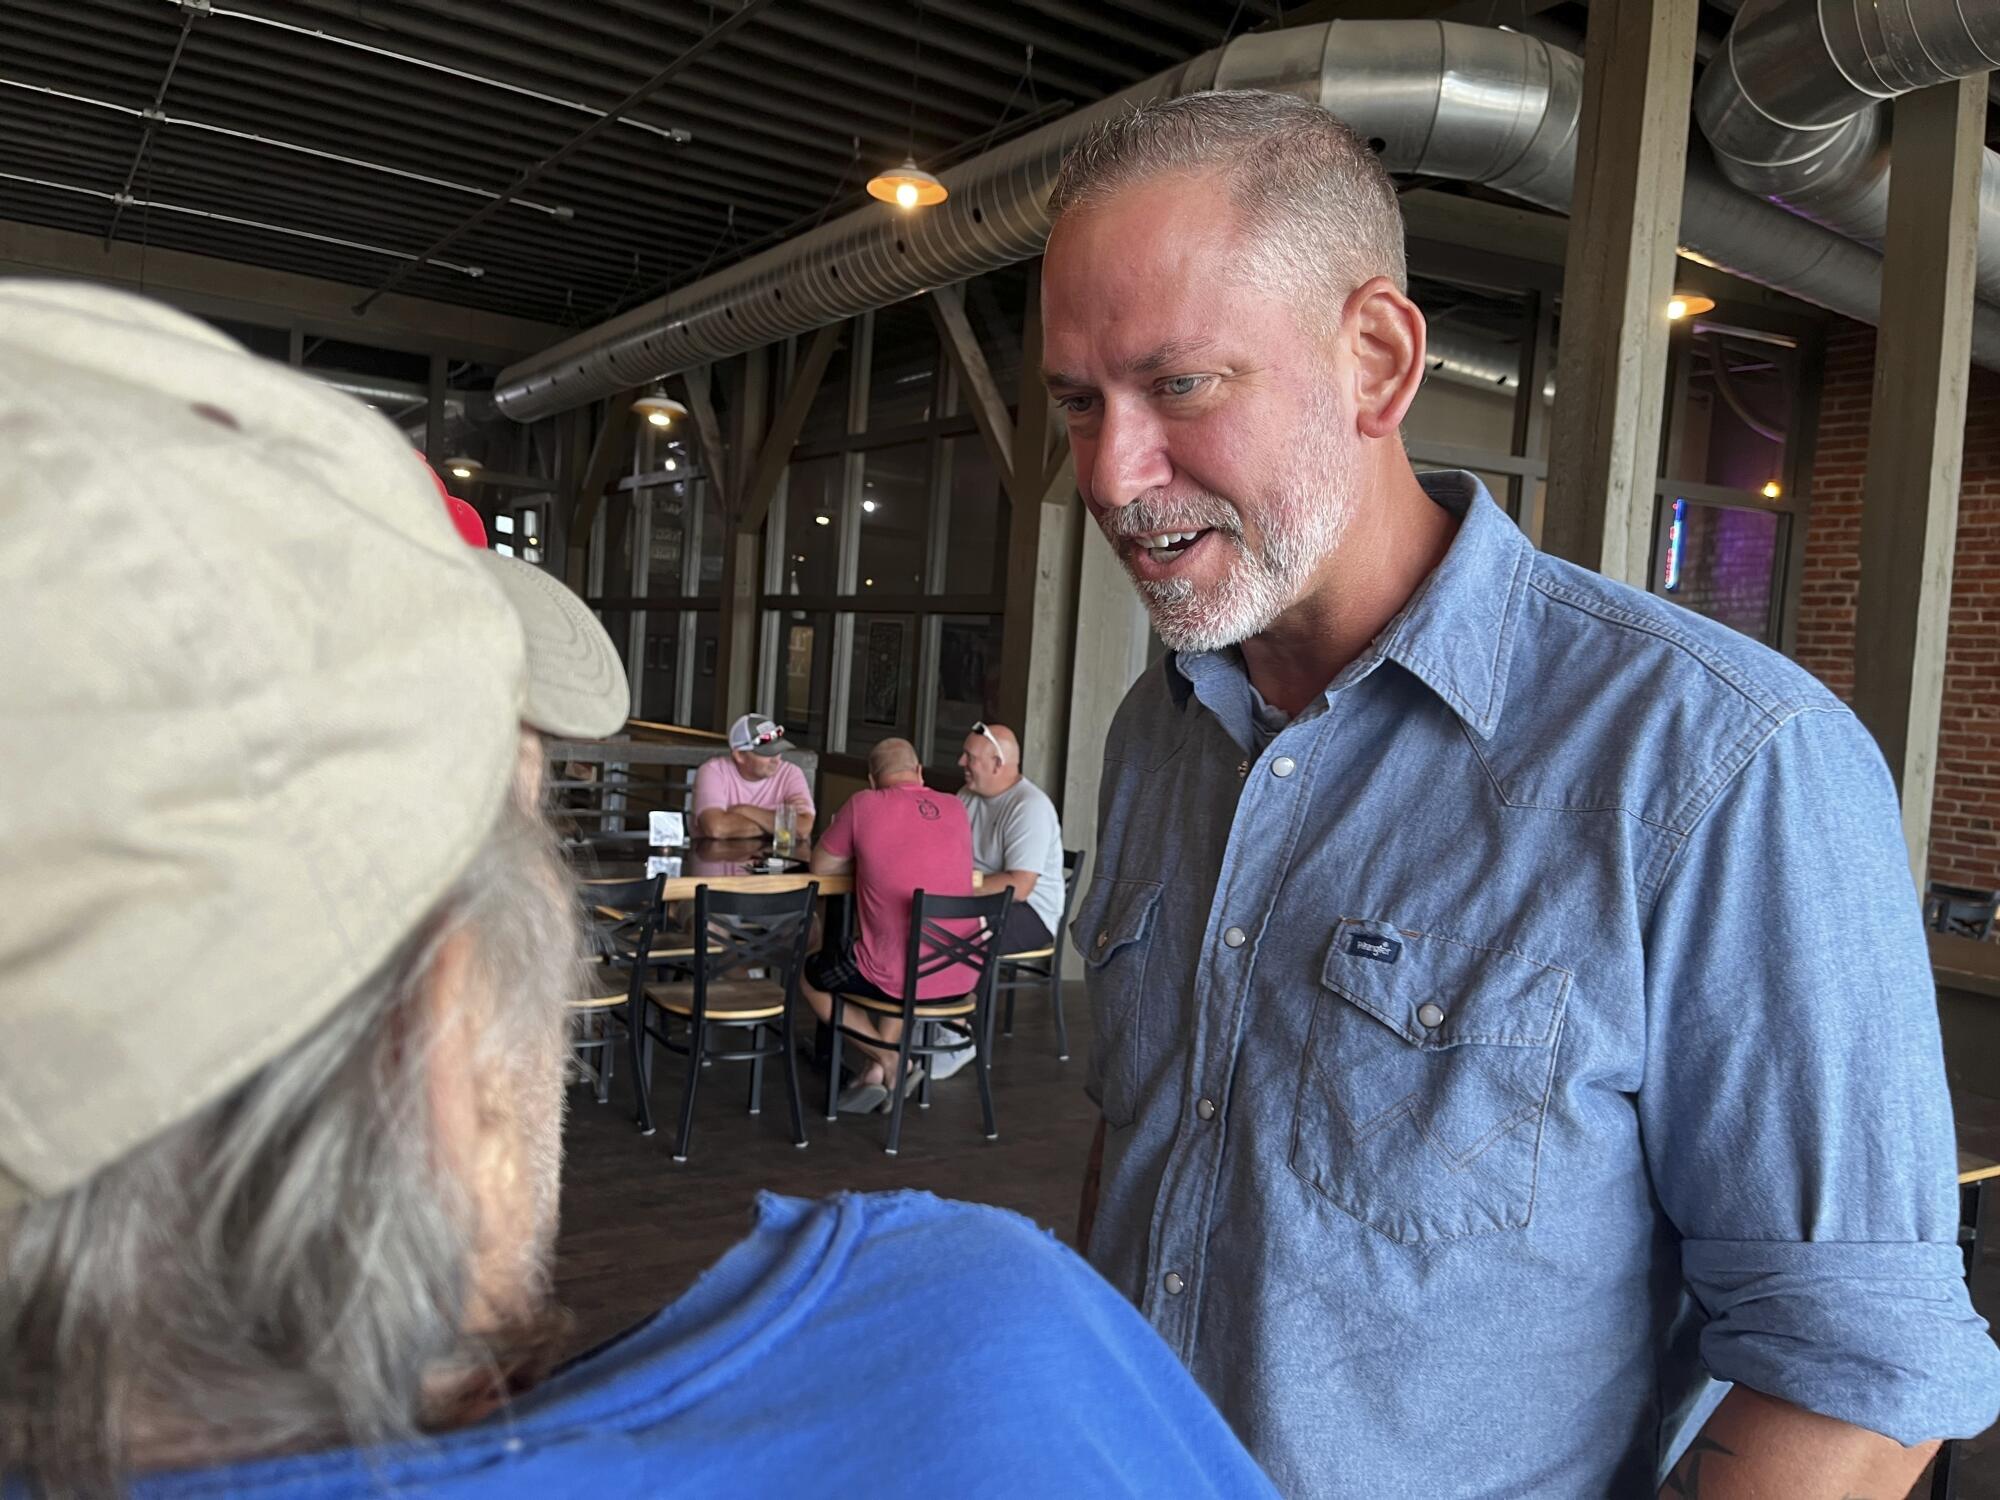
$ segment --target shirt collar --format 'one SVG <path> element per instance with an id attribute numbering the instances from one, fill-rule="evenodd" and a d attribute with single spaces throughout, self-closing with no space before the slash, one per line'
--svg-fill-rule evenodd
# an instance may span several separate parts
<path id="1" fill-rule="evenodd" d="M 1383 659 L 1395 661 L 1428 686 L 1481 738 L 1491 738 L 1500 720 L 1521 604 L 1536 550 L 1471 473 L 1451 469 L 1420 474 L 1417 479 L 1429 497 L 1461 520 L 1445 557 L 1366 652 L 1329 684 L 1328 695 L 1364 675 Z M 1183 707 L 1200 677 L 1243 673 L 1240 653 L 1233 647 L 1220 652 L 1168 654 L 1162 665 L 1175 703 Z"/>

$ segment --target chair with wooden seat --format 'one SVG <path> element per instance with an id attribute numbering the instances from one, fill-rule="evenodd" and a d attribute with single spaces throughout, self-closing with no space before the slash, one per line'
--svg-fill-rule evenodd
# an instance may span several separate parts
<path id="1" fill-rule="evenodd" d="M 913 892 L 903 998 L 899 1004 L 835 992 L 831 997 L 831 1060 L 826 1118 L 836 1120 L 843 1036 L 881 1046 L 875 1037 L 842 1023 L 844 1005 L 901 1020 L 897 1066 L 889 1086 L 891 1105 L 886 1154 L 898 1154 L 905 1101 L 904 1079 L 908 1078 L 913 1058 L 930 1058 L 972 1045 L 986 1139 L 997 1139 L 990 1075 L 991 1019 L 998 941 L 1013 894 L 1004 886 L 991 895 L 949 897 Z M 972 983 L 964 996 L 921 1001 L 917 995 L 925 980 L 961 965 L 972 972 Z M 928 1106 L 930 1086 L 928 1071 L 920 1086 L 920 1103 Z M 970 935 L 953 931 L 953 924 L 975 926 Z"/>
<path id="2" fill-rule="evenodd" d="M 1061 917 L 1049 945 L 1000 956 L 995 998 L 1005 997 L 1000 1019 L 1002 1034 L 1013 1035 L 1016 993 L 1021 990 L 1040 989 L 1047 993 L 1055 1022 L 1058 1060 L 1068 1060 L 1069 1048 L 1062 999 L 1063 963 L 1068 926 L 1084 855 L 1082 850 L 1063 850 L 1062 861 L 1064 893 Z"/>
<path id="3" fill-rule="evenodd" d="M 792 1019 L 818 888 L 809 878 L 793 889 L 770 892 L 726 892 L 703 885 L 696 888 L 687 981 L 642 984 L 635 991 L 641 1045 L 635 1060 L 642 1132 L 653 1134 L 650 1098 L 652 1042 L 688 1059 L 674 1161 L 687 1161 L 697 1089 L 704 1064 L 747 1060 L 751 1065 L 748 1113 L 761 1112 L 764 1063 L 776 1058 L 784 1068 L 796 1147 L 807 1145 Z M 717 1030 L 749 1031 L 748 1045 L 721 1051 L 711 1041 Z"/>
<path id="4" fill-rule="evenodd" d="M 572 1056 L 592 1086 L 598 1104 L 607 1103 L 615 1055 L 620 1043 L 629 1047 L 632 1037 L 634 957 L 642 951 L 649 960 L 635 971 L 643 976 L 651 965 L 673 958 L 673 950 L 662 947 L 657 934 L 664 921 L 662 877 L 586 884 L 577 887 L 585 918 L 585 947 L 589 961 L 586 993 L 566 1003 L 578 1026 L 571 1040 Z"/>

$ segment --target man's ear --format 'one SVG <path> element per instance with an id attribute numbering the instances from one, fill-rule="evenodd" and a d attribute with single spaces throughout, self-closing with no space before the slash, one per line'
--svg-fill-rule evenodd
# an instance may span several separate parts
<path id="1" fill-rule="evenodd" d="M 1422 310 L 1387 277 L 1375 276 L 1349 295 L 1343 310 L 1340 335 L 1353 370 L 1356 427 L 1362 436 L 1378 439 L 1395 435 L 1421 386 L 1425 372 L 1426 329 Z"/>

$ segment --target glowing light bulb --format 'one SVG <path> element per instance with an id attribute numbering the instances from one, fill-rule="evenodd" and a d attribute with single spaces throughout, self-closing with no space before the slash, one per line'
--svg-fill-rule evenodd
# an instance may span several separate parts
<path id="1" fill-rule="evenodd" d="M 1667 306 L 1667 315 L 1670 320 L 1677 320 L 1685 316 L 1688 310 L 1687 304 L 1684 299 L 1677 297 L 1670 300 Z"/>
<path id="2" fill-rule="evenodd" d="M 663 411 L 654 410 L 647 414 L 647 420 L 654 426 L 664 428 L 670 426 L 672 421 L 671 415 Z"/>
<path id="3" fill-rule="evenodd" d="M 831 517 L 825 514 L 820 514 L 815 516 L 815 524 L 822 526 L 829 526 L 831 523 Z"/>
<path id="4" fill-rule="evenodd" d="M 878 509 L 877 502 L 871 499 L 865 499 L 861 502 L 864 512 L 872 514 Z"/>
<path id="5" fill-rule="evenodd" d="M 895 192 L 896 201 L 900 207 L 907 209 L 915 207 L 918 203 L 919 193 L 917 186 L 913 183 L 904 182 L 897 185 Z"/>
<path id="6" fill-rule="evenodd" d="M 1780 497 L 1782 492 L 1781 485 L 1776 479 L 1766 481 L 1761 490 L 1762 495 L 1768 499 L 1776 499 Z"/>

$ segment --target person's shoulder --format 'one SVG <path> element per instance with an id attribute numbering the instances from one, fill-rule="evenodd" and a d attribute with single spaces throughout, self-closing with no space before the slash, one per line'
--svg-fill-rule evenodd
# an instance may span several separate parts
<path id="1" fill-rule="evenodd" d="M 1648 677 L 1663 673 L 1717 705 L 1740 704 L 1749 713 L 1780 720 L 1804 709 L 1843 707 L 1826 686 L 1791 659 L 1734 628 L 1675 603 L 1546 554 L 1536 554 L 1529 585 L 1539 600 L 1532 650 L 1566 652 L 1579 640 L 1587 641 L 1610 662 L 1637 662 Z"/>
<path id="2" fill-rule="evenodd" d="M 1475 738 L 1474 747 L 1499 793 L 1510 805 L 1558 810 L 1620 810 L 1677 833 L 1686 833 L 1717 794 L 1795 718 L 1848 717 L 1848 710 L 1824 684 L 1781 654 L 1722 623 L 1545 554 L 1537 554 L 1511 630 L 1505 680 L 1505 708 L 1491 735 Z"/>
<path id="3" fill-rule="evenodd" d="M 1019 784 L 1020 792 L 1015 804 L 1016 815 L 1022 817 L 1039 826 L 1060 822 L 1053 800 L 1046 791 L 1024 777 Z"/>

